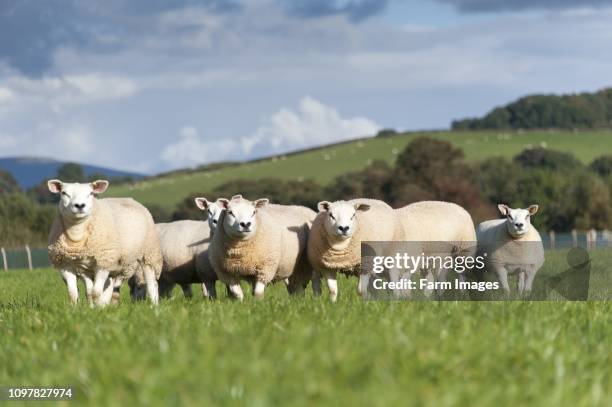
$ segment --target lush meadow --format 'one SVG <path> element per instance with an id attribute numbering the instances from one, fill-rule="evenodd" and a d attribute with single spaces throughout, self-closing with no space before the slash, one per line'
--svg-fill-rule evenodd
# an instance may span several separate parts
<path id="1" fill-rule="evenodd" d="M 210 302 L 196 294 L 192 300 L 183 299 L 178 289 L 155 310 L 146 303 L 131 303 L 124 287 L 122 305 L 101 310 L 82 305 L 72 308 L 67 303 L 64 285 L 55 271 L 45 270 L 0 272 L 0 384 L 75 386 L 78 400 L 99 405 L 122 404 L 171 405 L 315 405 L 320 403 L 346 405 L 482 405 L 603 406 L 612 404 L 612 385 L 610 341 L 612 334 L 612 307 L 609 301 L 574 302 L 552 301 L 467 302 L 453 301 L 364 301 L 356 295 L 356 281 L 340 278 L 340 298 L 334 305 L 325 298 L 314 298 L 309 289 L 305 297 L 289 297 L 281 284 L 268 289 L 264 301 L 256 302 L 249 294 L 243 303 L 231 301 L 220 287 L 221 299 Z M 593 258 L 591 298 L 609 298 L 609 266 L 612 254 L 598 249 Z M 555 274 L 567 268 L 564 251 L 547 253 L 547 262 L 539 277 Z"/>

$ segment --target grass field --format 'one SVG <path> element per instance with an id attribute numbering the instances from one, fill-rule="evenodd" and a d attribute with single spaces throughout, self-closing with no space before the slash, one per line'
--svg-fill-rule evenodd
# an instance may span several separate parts
<path id="1" fill-rule="evenodd" d="M 572 153 L 584 163 L 590 163 L 594 158 L 612 150 L 612 131 L 571 132 L 551 131 L 516 133 L 488 132 L 456 132 L 414 133 L 386 138 L 374 138 L 333 146 L 327 148 L 251 163 L 246 163 L 213 171 L 207 171 L 190 174 L 177 174 L 141 182 L 134 186 L 122 185 L 109 188 L 108 196 L 131 196 L 146 204 L 154 204 L 171 209 L 190 193 L 207 191 L 224 182 L 238 178 L 258 179 L 264 177 L 274 177 L 297 180 L 311 178 L 322 184 L 326 184 L 339 175 L 364 168 L 373 160 L 379 159 L 393 162 L 406 145 L 415 138 L 423 135 L 448 141 L 463 149 L 467 160 L 473 161 L 495 156 L 510 158 L 526 148 L 540 146 Z"/>
<path id="2" fill-rule="evenodd" d="M 0 385 L 75 385 L 78 400 L 96 405 L 243 405 L 254 406 L 283 405 L 417 405 L 440 406 L 465 405 L 612 406 L 612 354 L 609 347 L 612 334 L 612 307 L 609 301 L 581 302 L 387 302 L 363 301 L 356 296 L 354 280 L 341 279 L 339 303 L 331 305 L 326 298 L 289 297 L 280 284 L 267 290 L 265 301 L 257 302 L 248 296 L 243 304 L 223 297 L 217 301 L 185 300 L 178 293 L 155 309 L 144 303 L 130 303 L 124 290 L 122 305 L 102 310 L 68 306 L 63 283 L 53 270 L 0 272 Z M 564 269 L 564 252 L 548 252 L 543 276 Z M 608 278 L 612 253 L 598 251 L 593 261 L 600 267 L 598 278 Z M 594 287 L 595 295 L 600 295 L 609 288 Z"/>

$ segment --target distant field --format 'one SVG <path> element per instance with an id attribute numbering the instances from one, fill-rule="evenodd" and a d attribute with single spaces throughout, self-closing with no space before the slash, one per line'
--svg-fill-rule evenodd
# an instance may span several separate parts
<path id="1" fill-rule="evenodd" d="M 475 161 L 494 156 L 511 158 L 525 148 L 540 146 L 572 153 L 584 163 L 589 163 L 596 157 L 612 151 L 612 131 L 573 132 L 547 131 L 517 133 L 482 131 L 484 132 L 443 132 L 400 135 L 388 138 L 372 138 L 288 156 L 280 156 L 276 158 L 254 163 L 246 163 L 219 170 L 169 176 L 139 183 L 135 186 L 125 186 L 111 187 L 106 196 L 131 196 L 145 204 L 154 204 L 169 208 L 173 207 L 190 193 L 207 191 L 224 182 L 238 178 L 258 179 L 264 177 L 274 177 L 297 180 L 310 178 L 324 185 L 339 175 L 364 168 L 373 160 L 382 159 L 391 163 L 412 139 L 425 135 L 438 139 L 449 141 L 464 151 L 467 160 Z"/>
<path id="2" fill-rule="evenodd" d="M 0 272 L 0 382 L 4 385 L 38 385 L 75 386 L 78 405 L 237 405 L 260 406 L 283 405 L 362 405 L 385 406 L 404 405 L 441 406 L 467 405 L 612 406 L 612 385 L 610 341 L 612 334 L 612 306 L 610 302 L 417 302 L 362 301 L 355 293 L 356 280 L 340 279 L 340 297 L 337 304 L 312 296 L 309 289 L 305 297 L 289 297 L 281 284 L 268 288 L 265 300 L 258 302 L 247 294 L 244 304 L 227 300 L 222 289 L 219 301 L 205 301 L 198 295 L 187 301 L 175 290 L 174 298 L 163 301 L 156 310 L 145 303 L 131 304 L 124 287 L 122 305 L 103 310 L 68 306 L 64 286 L 57 273 L 50 270 Z M 564 252 L 548 252 L 544 274 L 565 269 Z M 598 251 L 595 260 L 609 272 L 610 252 Z M 607 287 L 595 287 L 597 297 Z"/>

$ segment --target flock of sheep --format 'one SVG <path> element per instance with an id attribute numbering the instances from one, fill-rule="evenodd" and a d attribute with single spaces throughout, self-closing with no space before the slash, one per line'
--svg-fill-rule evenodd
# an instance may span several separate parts
<path id="1" fill-rule="evenodd" d="M 474 255 L 476 250 L 486 250 L 489 269 L 496 274 L 503 289 L 509 293 L 508 273 L 519 273 L 519 292 L 529 293 L 533 280 L 544 259 L 540 236 L 529 220 L 539 209 L 535 204 L 526 209 L 514 209 L 499 204 L 499 209 L 504 218 L 483 222 L 475 230 L 471 215 L 454 203 L 435 201 L 418 202 L 395 210 L 380 200 L 366 199 L 318 203 L 318 214 L 306 207 L 270 204 L 266 198 L 250 201 L 239 195 L 211 202 L 204 198 L 195 198 L 195 204 L 203 211 L 206 222 L 189 220 L 155 224 L 148 209 L 131 198 L 95 198 L 107 189 L 109 181 L 100 180 L 90 183 L 65 183 L 59 180 L 49 180 L 48 187 L 51 192 L 60 195 L 59 210 L 49 235 L 49 257 L 65 281 L 70 301 L 76 305 L 79 296 L 77 278 L 84 280 L 88 302 L 93 305 L 104 306 L 118 301 L 120 287 L 127 279 L 133 299 L 149 298 L 153 304 L 170 295 L 176 284 L 181 287 L 185 296 L 191 296 L 191 284 L 200 283 L 204 298 L 216 298 L 216 280 L 225 284 L 229 295 L 239 300 L 245 298 L 239 281 L 247 280 L 256 298 L 263 298 L 265 289 L 271 283 L 284 282 L 289 293 L 301 293 L 311 282 L 314 295 L 321 295 L 321 277 L 326 281 L 331 301 L 336 301 L 338 294 L 337 273 L 360 277 L 358 292 L 365 296 L 368 288 L 368 276 L 364 276 L 361 269 L 361 241 L 420 242 L 423 254 L 429 251 L 427 242 L 453 242 L 452 255 Z M 445 280 L 448 270 L 423 270 L 429 280 Z M 516 249 L 516 242 L 533 242 L 530 254 Z M 390 274 L 393 280 L 403 276 Z"/>

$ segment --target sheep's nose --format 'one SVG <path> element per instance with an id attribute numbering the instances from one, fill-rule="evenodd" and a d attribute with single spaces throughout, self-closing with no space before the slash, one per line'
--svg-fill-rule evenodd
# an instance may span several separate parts
<path id="1" fill-rule="evenodd" d="M 349 228 L 349 226 L 338 226 L 338 228 L 340 232 L 344 233 L 348 232 Z"/>
<path id="2" fill-rule="evenodd" d="M 249 228 L 251 224 L 251 222 L 240 222 L 240 226 L 244 228 Z"/>
<path id="3" fill-rule="evenodd" d="M 78 209 L 83 209 L 85 208 L 85 204 L 83 203 L 80 204 L 76 203 L 75 202 L 74 207 Z"/>
<path id="4" fill-rule="evenodd" d="M 515 226 L 520 229 L 521 228 L 525 225 L 522 223 L 515 223 Z"/>

